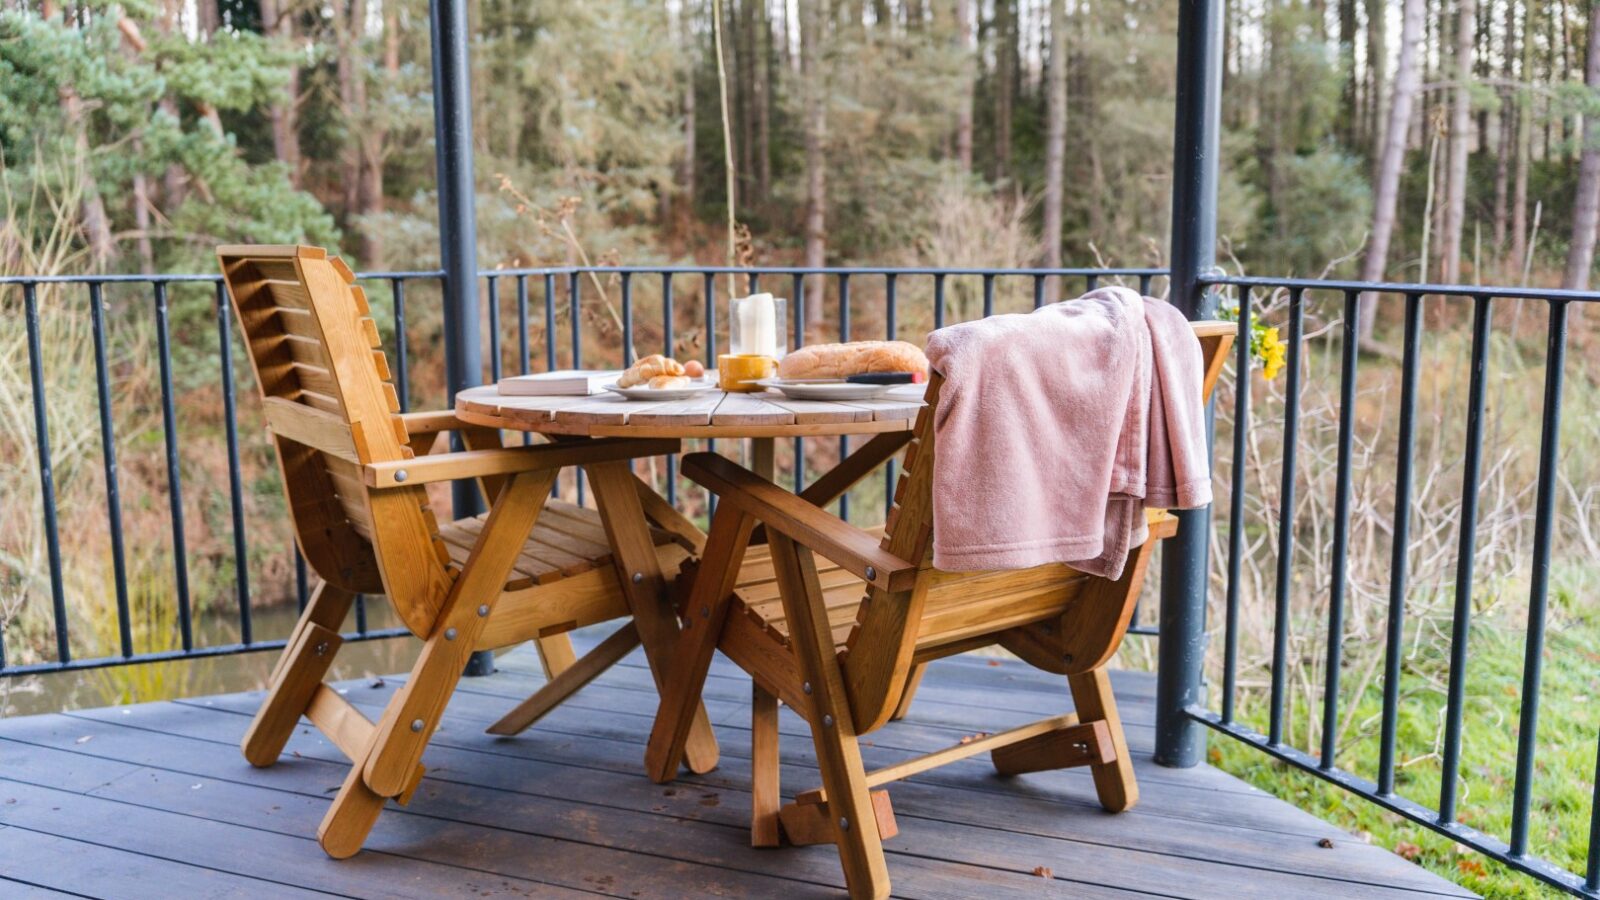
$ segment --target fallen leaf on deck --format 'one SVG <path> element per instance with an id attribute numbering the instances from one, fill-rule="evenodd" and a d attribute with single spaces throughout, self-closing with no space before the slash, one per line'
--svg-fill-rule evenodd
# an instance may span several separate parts
<path id="1" fill-rule="evenodd" d="M 1037 866 L 1032 871 L 1032 875 L 1044 878 L 1053 878 L 1053 873 L 1050 868 L 1043 866 Z"/>

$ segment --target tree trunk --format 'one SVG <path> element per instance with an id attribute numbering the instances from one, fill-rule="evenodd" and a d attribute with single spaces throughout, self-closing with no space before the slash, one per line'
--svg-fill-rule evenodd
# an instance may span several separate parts
<path id="1" fill-rule="evenodd" d="M 269 107 L 269 116 L 275 157 L 288 167 L 290 184 L 298 188 L 304 175 L 298 131 L 298 107 L 300 87 L 300 68 L 291 64 L 287 69 L 287 79 L 282 99 Z M 283 0 L 260 0 L 263 32 L 287 42 L 293 42 L 295 35 L 295 16 L 285 14 Z"/>
<path id="2" fill-rule="evenodd" d="M 1064 0 L 1049 0 L 1049 28 L 1050 38 L 1047 77 L 1047 127 L 1045 155 L 1046 178 L 1043 202 L 1043 234 L 1044 248 L 1042 265 L 1047 268 L 1059 268 L 1061 264 L 1065 135 L 1067 112 L 1067 24 Z M 1045 301 L 1053 303 L 1060 299 L 1060 278 L 1048 278 L 1045 283 Z"/>
<path id="3" fill-rule="evenodd" d="M 1492 237 L 1497 261 L 1500 261 L 1505 249 L 1508 224 L 1508 195 L 1511 157 L 1514 149 L 1515 120 L 1514 93 L 1502 87 L 1499 92 L 1501 102 L 1498 112 L 1498 129 Z M 1513 81 L 1514 75 L 1516 1 L 1508 0 L 1505 8 L 1502 44 L 1502 77 L 1505 82 Z"/>
<path id="4" fill-rule="evenodd" d="M 1390 242 L 1393 235 L 1400 177 L 1404 162 L 1412 107 L 1419 83 L 1418 52 L 1424 24 L 1425 0 L 1404 0 L 1402 30 L 1400 37 L 1396 72 L 1383 145 L 1379 160 L 1370 243 L 1363 263 L 1362 280 L 1383 281 Z M 1362 306 L 1360 332 L 1363 339 L 1370 339 L 1376 319 L 1376 300 L 1370 294 Z"/>
<path id="5" fill-rule="evenodd" d="M 1584 136 L 1573 218 L 1571 238 L 1562 287 L 1573 290 L 1587 290 L 1593 263 L 1597 227 L 1600 223 L 1600 119 L 1590 111 L 1584 115 Z M 1600 2 L 1591 0 L 1588 31 L 1585 82 L 1592 91 L 1600 92 Z"/>
<path id="6" fill-rule="evenodd" d="M 1372 161 L 1373 167 L 1373 183 L 1378 182 L 1377 169 L 1381 155 L 1381 149 L 1378 145 L 1383 139 L 1380 124 L 1383 120 L 1385 89 L 1385 67 L 1387 59 L 1386 20 L 1387 9 L 1384 0 L 1366 0 L 1366 13 L 1368 88 L 1369 105 L 1366 123 L 1367 133 L 1373 142 Z"/>
<path id="7" fill-rule="evenodd" d="M 800 14 L 802 85 L 804 109 L 803 116 L 803 138 L 806 174 L 805 247 L 805 266 L 814 268 L 824 266 L 826 243 L 825 206 L 825 183 L 826 99 L 821 56 L 827 0 L 801 3 Z M 806 324 L 808 332 L 815 332 L 822 324 L 825 280 L 822 276 L 811 276 L 806 291 Z M 804 343 L 803 336 L 797 336 L 797 343 Z"/>
<path id="8" fill-rule="evenodd" d="M 1461 276 L 1461 261 L 1465 214 L 1469 144 L 1471 125 L 1471 96 L 1470 85 L 1473 75 L 1474 40 L 1476 24 L 1475 0 L 1459 0 L 1455 33 L 1455 85 L 1449 132 L 1447 175 L 1447 190 L 1441 239 L 1442 272 L 1445 283 L 1459 283 Z"/>
<path id="9" fill-rule="evenodd" d="M 762 0 L 755 18 L 756 33 L 752 42 L 755 64 L 752 69 L 756 126 L 755 148 L 756 162 L 756 195 L 759 200 L 766 201 L 769 196 L 772 176 L 770 111 L 772 94 L 776 86 L 777 70 L 772 44 L 772 31 L 766 3 Z"/>
<path id="10" fill-rule="evenodd" d="M 1532 99 L 1526 90 L 1518 90 L 1516 98 L 1517 108 L 1516 156 L 1513 179 L 1511 271 L 1521 273 L 1528 250 L 1528 181 L 1532 150 Z M 1521 62 L 1518 75 L 1525 82 L 1531 81 L 1532 71 L 1536 4 L 1524 4 L 1524 19 L 1521 43 Z"/>
<path id="11" fill-rule="evenodd" d="M 973 164 L 973 106 L 976 101 L 975 90 L 977 58 L 972 45 L 973 31 L 974 0 L 955 0 L 956 32 L 958 44 L 957 51 L 962 64 L 964 97 L 958 103 L 955 140 L 956 155 L 962 173 L 971 173 Z"/>
<path id="12" fill-rule="evenodd" d="M 739 4 L 729 3 L 729 17 L 733 20 L 733 66 L 736 104 L 737 143 L 739 164 L 738 191 L 740 204 L 758 202 L 754 185 L 755 165 L 755 149 L 754 96 L 759 70 L 754 51 L 754 5 L 765 0 L 744 0 Z"/>
<path id="13" fill-rule="evenodd" d="M 1017 31 L 1011 6 L 1012 0 L 997 0 L 993 32 L 995 41 L 995 109 L 993 178 L 997 181 L 1007 178 L 1010 172 L 1012 115 L 1012 107 L 1015 94 L 1013 54 Z"/>
<path id="14" fill-rule="evenodd" d="M 1339 56 L 1343 82 L 1341 98 L 1341 119 L 1339 128 L 1348 146 L 1355 146 L 1358 132 L 1358 82 L 1355 51 L 1356 31 L 1356 0 L 1339 0 L 1338 10 L 1339 32 Z"/>
<path id="15" fill-rule="evenodd" d="M 680 164 L 679 179 L 682 190 L 682 197 L 678 204 L 680 222 L 686 227 L 692 220 L 697 188 L 696 107 L 695 78 L 698 66 L 698 54 L 688 4 L 679 9 L 681 45 L 684 63 L 683 122 L 683 152 Z"/>

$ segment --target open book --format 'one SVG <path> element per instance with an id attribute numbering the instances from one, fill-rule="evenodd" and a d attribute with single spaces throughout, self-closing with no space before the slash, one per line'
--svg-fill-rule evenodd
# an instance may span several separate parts
<path id="1" fill-rule="evenodd" d="M 559 370 L 550 372 L 506 377 L 497 382 L 500 395 L 520 396 L 589 395 L 601 392 L 606 384 L 616 381 L 622 374 L 620 370 Z"/>

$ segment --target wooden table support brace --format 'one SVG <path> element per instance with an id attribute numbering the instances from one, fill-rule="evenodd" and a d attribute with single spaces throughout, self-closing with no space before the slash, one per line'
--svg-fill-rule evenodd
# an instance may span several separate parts
<path id="1" fill-rule="evenodd" d="M 504 736 L 515 735 L 526 729 L 639 646 L 640 638 L 634 625 L 630 620 L 589 652 L 568 667 L 486 730 L 486 733 Z"/>

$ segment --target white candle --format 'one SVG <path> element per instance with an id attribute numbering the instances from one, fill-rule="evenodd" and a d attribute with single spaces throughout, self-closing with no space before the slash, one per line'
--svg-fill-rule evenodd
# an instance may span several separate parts
<path id="1" fill-rule="evenodd" d="M 760 293 L 736 302 L 736 313 L 741 339 L 735 353 L 776 357 L 777 351 L 775 304 L 771 293 Z"/>

